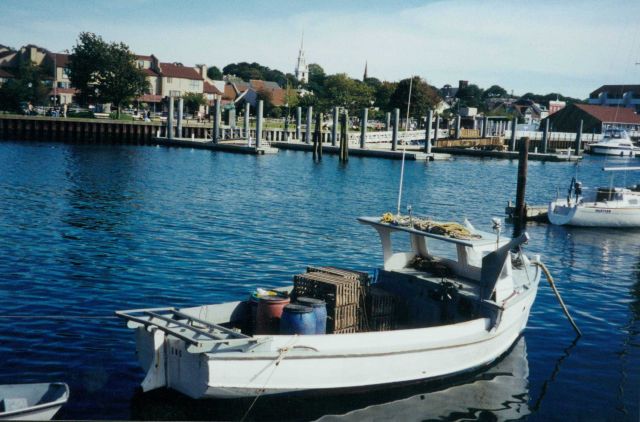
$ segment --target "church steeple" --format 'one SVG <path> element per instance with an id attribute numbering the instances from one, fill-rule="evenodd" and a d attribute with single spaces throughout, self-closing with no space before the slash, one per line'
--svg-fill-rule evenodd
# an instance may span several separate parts
<path id="1" fill-rule="evenodd" d="M 295 75 L 298 80 L 303 83 L 307 83 L 309 78 L 308 71 L 308 66 L 306 63 L 303 46 L 304 38 L 304 33 L 303 31 L 299 53 L 295 70 Z"/>
<path id="2" fill-rule="evenodd" d="M 369 62 L 365 61 L 365 66 L 364 70 L 363 81 L 366 81 L 368 78 L 368 63 Z"/>

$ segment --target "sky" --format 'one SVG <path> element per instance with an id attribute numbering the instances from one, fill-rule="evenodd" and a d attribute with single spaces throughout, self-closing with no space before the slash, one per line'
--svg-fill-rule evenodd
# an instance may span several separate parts
<path id="1" fill-rule="evenodd" d="M 180 62 L 186 65 L 205 64 L 221 68 L 230 63 L 246 61 L 293 73 L 303 32 L 306 62 L 320 64 L 327 74 L 342 73 L 360 79 L 367 61 L 369 76 L 395 82 L 416 74 L 439 88 L 447 83 L 456 86 L 461 79 L 485 89 L 496 83 L 517 96 L 530 91 L 539 94 L 555 92 L 583 99 L 603 84 L 640 84 L 640 7 L 640 0 L 539 0 L 535 2 L 495 0 L 412 0 L 392 1 L 362 0 L 282 1 L 114 0 L 105 1 L 81 0 L 0 0 L 0 43 L 16 48 L 32 43 L 56 52 L 74 47 L 81 31 L 94 32 L 108 41 L 125 42 L 136 54 L 155 55 L 163 62 Z"/>

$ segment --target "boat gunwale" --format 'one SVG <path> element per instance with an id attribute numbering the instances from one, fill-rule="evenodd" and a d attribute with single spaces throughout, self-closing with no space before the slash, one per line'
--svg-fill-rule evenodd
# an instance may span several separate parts
<path id="1" fill-rule="evenodd" d="M 17 409 L 12 411 L 4 412 L 0 412 L 0 418 L 4 418 L 10 416 L 28 415 L 30 413 L 47 409 L 51 407 L 60 406 L 64 405 L 68 401 L 70 393 L 68 385 L 66 383 L 58 382 L 52 383 L 41 383 L 43 384 L 54 385 L 64 387 L 64 390 L 62 394 L 62 397 L 54 401 L 38 404 L 21 409 Z M 29 383 L 21 385 L 29 385 Z"/>

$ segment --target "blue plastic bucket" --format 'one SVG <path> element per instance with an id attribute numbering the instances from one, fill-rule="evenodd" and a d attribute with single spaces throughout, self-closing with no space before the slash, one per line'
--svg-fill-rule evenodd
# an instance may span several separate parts
<path id="1" fill-rule="evenodd" d="M 305 306 L 293 304 L 289 304 L 284 307 L 280 321 L 280 334 L 298 334 L 302 335 L 315 334 L 316 326 L 316 320 L 313 308 Z"/>
<path id="2" fill-rule="evenodd" d="M 315 334 L 326 334 L 326 329 L 327 315 L 326 304 L 323 300 L 319 299 L 312 298 L 306 297 L 298 297 L 297 302 L 302 305 L 312 308 L 316 319 L 316 325 Z"/>

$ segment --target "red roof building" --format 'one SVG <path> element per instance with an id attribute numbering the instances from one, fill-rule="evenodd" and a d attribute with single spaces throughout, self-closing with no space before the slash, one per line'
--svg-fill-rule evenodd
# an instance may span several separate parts
<path id="1" fill-rule="evenodd" d="M 612 127 L 616 127 L 629 130 L 636 131 L 640 130 L 640 116 L 633 109 L 620 106 L 615 107 L 585 104 L 571 104 L 546 118 L 550 120 L 551 130 L 559 132 L 576 132 L 582 119 L 583 125 L 583 132 L 588 133 L 602 133 L 605 128 Z"/>

